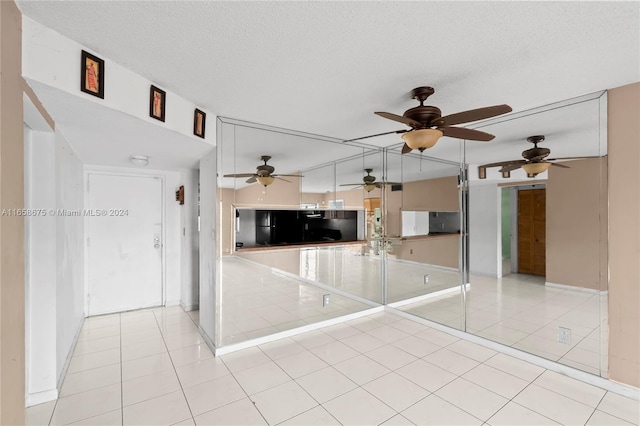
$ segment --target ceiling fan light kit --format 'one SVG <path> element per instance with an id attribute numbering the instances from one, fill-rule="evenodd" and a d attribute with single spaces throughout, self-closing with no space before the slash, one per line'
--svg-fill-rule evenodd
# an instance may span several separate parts
<path id="1" fill-rule="evenodd" d="M 256 179 L 260 185 L 267 186 L 271 185 L 274 181 L 276 179 L 272 176 L 257 176 Z"/>
<path id="2" fill-rule="evenodd" d="M 413 150 L 423 150 L 428 149 L 434 146 L 442 136 L 443 132 L 437 129 L 418 129 L 402 134 L 402 138 L 405 142 L 407 146 Z"/>
<path id="3" fill-rule="evenodd" d="M 533 163 L 525 164 L 521 166 L 525 171 L 528 175 L 536 175 L 544 172 L 550 167 L 552 163 L 546 162 L 539 162 L 537 163 Z"/>
<path id="4" fill-rule="evenodd" d="M 363 188 L 364 186 L 365 191 L 369 192 L 373 191 L 376 187 L 376 185 L 371 183 L 372 184 L 368 183 L 366 184 L 364 184 Z"/>

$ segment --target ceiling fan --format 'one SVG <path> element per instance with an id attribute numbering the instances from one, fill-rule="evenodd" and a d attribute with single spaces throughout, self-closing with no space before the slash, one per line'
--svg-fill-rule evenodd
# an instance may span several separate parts
<path id="1" fill-rule="evenodd" d="M 264 155 L 259 158 L 265 163 L 256 167 L 256 172 L 252 173 L 228 174 L 223 175 L 223 177 L 242 178 L 248 178 L 245 183 L 254 183 L 256 181 L 265 187 L 272 184 L 276 178 L 283 181 L 291 183 L 289 180 L 282 178 L 282 176 L 293 177 L 302 177 L 302 175 L 294 174 L 273 174 L 275 168 L 267 163 L 271 158 L 272 156 Z"/>
<path id="2" fill-rule="evenodd" d="M 362 186 L 367 192 L 371 192 L 374 188 L 381 188 L 385 185 L 390 185 L 401 184 L 397 182 L 390 182 L 376 181 L 376 177 L 370 174 L 374 170 L 372 169 L 368 168 L 363 170 L 368 174 L 362 178 L 363 182 L 362 183 L 344 184 L 339 185 L 342 186 Z"/>
<path id="3" fill-rule="evenodd" d="M 544 142 L 545 138 L 544 134 L 527 137 L 527 141 L 534 144 L 534 147 L 526 150 L 522 152 L 523 160 L 514 160 L 484 164 L 478 167 L 480 179 L 486 179 L 486 169 L 493 167 L 501 167 L 499 171 L 502 173 L 502 177 L 506 178 L 510 177 L 510 172 L 519 168 L 524 169 L 528 177 L 532 178 L 545 171 L 552 166 L 563 168 L 568 168 L 570 167 L 556 162 L 587 158 L 594 158 L 592 157 L 578 157 L 556 158 L 551 159 L 547 158 L 551 152 L 549 148 L 538 147 L 538 143 Z"/>
<path id="4" fill-rule="evenodd" d="M 454 125 L 482 120 L 504 114 L 512 111 L 511 107 L 505 104 L 492 106 L 451 114 L 443 117 L 440 109 L 434 106 L 424 106 L 424 101 L 435 92 L 434 88 L 425 86 L 416 88 L 411 91 L 411 97 L 419 101 L 421 105 L 406 110 L 402 116 L 386 112 L 375 112 L 376 115 L 411 126 L 411 130 L 399 130 L 348 140 L 347 142 L 394 133 L 400 134 L 405 143 L 402 149 L 403 155 L 415 149 L 421 152 L 434 146 L 440 137 L 445 136 L 454 138 L 478 141 L 491 141 L 495 136 L 481 131 L 466 128 L 454 127 Z"/>

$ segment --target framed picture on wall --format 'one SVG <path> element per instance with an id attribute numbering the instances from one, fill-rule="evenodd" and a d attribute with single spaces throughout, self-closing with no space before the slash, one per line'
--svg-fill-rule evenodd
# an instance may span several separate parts
<path id="1" fill-rule="evenodd" d="M 104 60 L 101 59 L 83 50 L 82 49 L 81 58 L 81 91 L 100 98 L 104 100 L 104 79 L 105 69 Z"/>
<path id="2" fill-rule="evenodd" d="M 205 137 L 206 113 L 198 109 L 195 109 L 194 116 L 194 135 L 198 136 L 202 138 L 206 138 Z"/>
<path id="3" fill-rule="evenodd" d="M 165 112 L 166 96 L 166 92 L 152 85 L 151 84 L 150 91 L 150 115 L 151 117 L 164 122 L 165 120 Z"/>

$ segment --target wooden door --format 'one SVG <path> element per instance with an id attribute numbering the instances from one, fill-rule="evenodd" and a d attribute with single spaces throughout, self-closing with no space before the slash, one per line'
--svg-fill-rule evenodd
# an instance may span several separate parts
<path id="1" fill-rule="evenodd" d="M 546 189 L 535 189 L 533 190 L 524 190 L 518 191 L 518 272 L 521 273 L 544 276 L 546 273 Z"/>

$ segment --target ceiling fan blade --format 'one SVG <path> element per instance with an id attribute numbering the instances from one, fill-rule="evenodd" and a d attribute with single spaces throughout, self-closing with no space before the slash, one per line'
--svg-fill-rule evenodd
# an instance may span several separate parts
<path id="1" fill-rule="evenodd" d="M 270 176 L 277 177 L 283 176 L 292 177 L 304 177 L 303 175 L 295 174 L 273 174 Z"/>
<path id="2" fill-rule="evenodd" d="M 254 176 L 246 180 L 246 183 L 253 183 L 257 181 L 256 177 Z"/>
<path id="3" fill-rule="evenodd" d="M 391 182 L 385 181 L 383 182 L 375 182 L 374 185 L 378 188 L 380 188 L 384 186 L 393 185 L 399 185 L 402 183 L 398 182 Z"/>
<path id="4" fill-rule="evenodd" d="M 257 175 L 254 173 L 243 173 L 241 174 L 227 174 L 223 175 L 223 177 L 242 178 L 249 177 L 253 177 Z"/>
<path id="5" fill-rule="evenodd" d="M 352 184 L 341 184 L 338 186 L 364 186 L 364 184 L 362 183 L 356 183 Z"/>
<path id="6" fill-rule="evenodd" d="M 505 166 L 514 164 L 518 164 L 520 165 L 525 164 L 528 162 L 525 160 L 509 160 L 511 161 L 506 161 L 490 163 L 481 165 L 478 167 L 486 168 L 502 166 Z"/>
<path id="7" fill-rule="evenodd" d="M 583 156 L 581 157 L 571 157 L 557 158 L 547 159 L 547 161 L 561 161 L 559 162 L 566 161 L 570 161 L 583 159 L 596 158 L 602 158 L 598 156 Z"/>
<path id="8" fill-rule="evenodd" d="M 369 138 L 381 136 L 391 134 L 398 134 L 405 133 L 409 130 L 396 130 L 398 131 L 393 131 L 376 134 L 357 138 L 342 141 L 343 143 L 356 141 Z"/>
<path id="9" fill-rule="evenodd" d="M 278 176 L 283 176 L 284 175 L 279 175 L 277 176 L 273 175 L 272 176 L 276 179 L 284 181 L 288 183 L 291 183 L 291 181 L 280 177 Z"/>
<path id="10" fill-rule="evenodd" d="M 563 164 L 557 163 L 551 163 L 553 167 L 554 166 L 562 168 L 570 168 L 570 167 Z"/>
<path id="11" fill-rule="evenodd" d="M 412 148 L 411 148 L 405 143 L 402 148 L 402 149 L 401 153 L 404 154 L 408 153 L 412 151 Z"/>
<path id="12" fill-rule="evenodd" d="M 492 140 L 495 136 L 488 133 L 472 129 L 453 127 L 439 127 L 438 130 L 442 131 L 444 136 L 462 139 L 477 141 L 484 141 L 484 142 Z"/>
<path id="13" fill-rule="evenodd" d="M 498 105 L 465 111 L 457 113 L 434 119 L 431 124 L 440 126 L 443 125 L 449 126 L 464 123 L 472 122 L 489 118 L 504 114 L 512 111 L 511 107 L 505 104 Z"/>
<path id="14" fill-rule="evenodd" d="M 376 115 L 395 121 L 403 123 L 415 128 L 418 127 L 425 127 L 421 123 L 412 119 L 402 116 L 390 113 L 384 112 L 375 112 Z"/>

